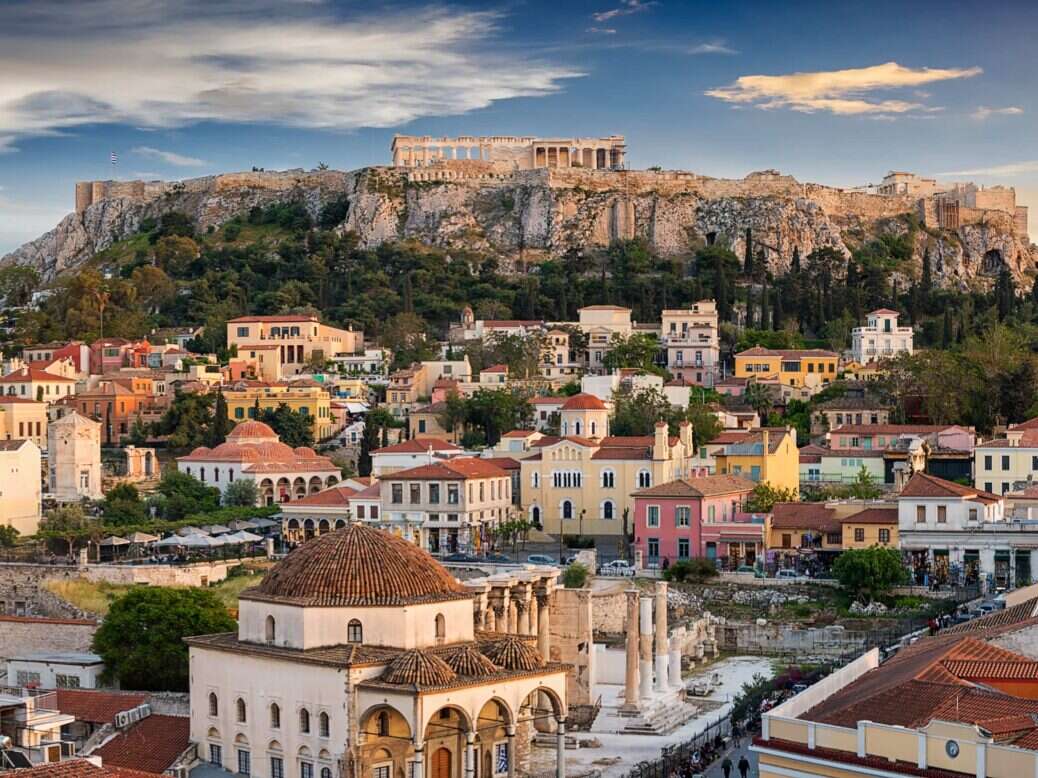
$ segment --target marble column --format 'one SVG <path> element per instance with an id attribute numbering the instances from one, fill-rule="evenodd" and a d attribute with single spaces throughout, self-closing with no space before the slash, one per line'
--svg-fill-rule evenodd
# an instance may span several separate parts
<path id="1" fill-rule="evenodd" d="M 519 632 L 518 625 L 518 601 L 510 598 L 508 606 L 508 617 L 507 615 L 508 628 L 505 632 L 515 633 Z"/>
<path id="2" fill-rule="evenodd" d="M 652 658 L 653 636 L 653 617 L 652 613 L 653 601 L 651 597 L 645 596 L 640 598 L 640 696 L 642 700 L 647 700 L 652 696 L 653 678 L 653 662 Z"/>
<path id="3" fill-rule="evenodd" d="M 666 692 L 669 688 L 668 676 L 669 650 L 667 608 L 667 592 L 668 584 L 664 581 L 656 581 L 654 590 L 655 608 L 655 630 L 656 656 L 655 660 L 656 684 L 655 688 L 657 693 Z"/>
<path id="4" fill-rule="evenodd" d="M 530 635 L 530 622 L 529 603 L 524 600 L 517 600 L 515 603 L 517 614 L 517 630 L 520 635 Z"/>
<path id="5" fill-rule="evenodd" d="M 537 645 L 538 651 L 545 661 L 550 661 L 550 639 L 549 594 L 538 595 Z"/>
<path id="6" fill-rule="evenodd" d="M 565 746 L 566 718 L 560 715 L 557 719 L 557 755 L 556 778 L 565 778 L 566 773 L 565 760 Z"/>
<path id="7" fill-rule="evenodd" d="M 528 634 L 534 636 L 539 636 L 539 622 L 540 611 L 539 600 L 536 594 L 532 594 L 528 603 L 529 615 L 529 630 Z"/>
<path id="8" fill-rule="evenodd" d="M 515 725 L 509 725 L 506 727 L 507 745 L 508 767 L 507 774 L 509 778 L 515 778 L 515 743 L 516 729 Z M 496 759 L 496 754 L 493 754 L 491 758 Z"/>
<path id="9" fill-rule="evenodd" d="M 475 739 L 476 733 L 471 731 L 466 734 L 465 773 L 466 778 L 474 778 L 476 770 L 476 758 Z"/>
<path id="10" fill-rule="evenodd" d="M 672 690 L 680 690 L 683 684 L 681 668 L 681 643 L 678 637 L 674 636 L 670 641 L 669 668 L 669 683 Z"/>
<path id="11" fill-rule="evenodd" d="M 485 613 L 484 622 L 484 629 L 489 632 L 496 632 L 496 615 L 493 607 L 489 607 Z"/>
<path id="12" fill-rule="evenodd" d="M 629 710 L 637 710 L 639 695 L 639 593 L 637 589 L 626 590 L 627 605 L 626 632 L 626 663 L 624 704 L 622 709 Z"/>
<path id="13" fill-rule="evenodd" d="M 412 778 L 423 778 L 424 766 L 424 744 L 420 742 L 416 742 L 414 745 L 414 753 Z"/>
<path id="14" fill-rule="evenodd" d="M 499 633 L 505 633 L 509 632 L 508 615 L 508 609 L 506 603 L 498 603 L 493 606 L 495 617 L 495 631 Z"/>

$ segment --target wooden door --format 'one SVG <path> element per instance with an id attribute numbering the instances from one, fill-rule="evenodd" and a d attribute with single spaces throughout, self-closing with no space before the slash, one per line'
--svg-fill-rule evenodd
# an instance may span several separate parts
<path id="1" fill-rule="evenodd" d="M 452 778 L 451 767 L 451 752 L 445 747 L 440 747 L 433 755 L 431 767 L 431 778 Z"/>

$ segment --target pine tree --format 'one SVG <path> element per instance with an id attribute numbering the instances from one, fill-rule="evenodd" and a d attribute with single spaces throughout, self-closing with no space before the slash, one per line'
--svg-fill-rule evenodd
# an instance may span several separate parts
<path id="1" fill-rule="evenodd" d="M 745 231 L 744 273 L 748 276 L 752 276 L 754 271 L 753 250 L 752 228 L 747 227 Z"/>
<path id="2" fill-rule="evenodd" d="M 372 469 L 372 464 L 371 451 L 378 447 L 379 441 L 379 428 L 377 424 L 365 422 L 365 426 L 362 435 L 360 449 L 358 456 L 357 468 L 359 476 L 367 476 L 371 475 Z"/>

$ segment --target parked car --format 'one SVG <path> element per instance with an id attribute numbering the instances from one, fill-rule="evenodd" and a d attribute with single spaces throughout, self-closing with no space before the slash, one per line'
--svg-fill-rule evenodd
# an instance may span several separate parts
<path id="1" fill-rule="evenodd" d="M 473 563 L 481 561 L 480 558 L 470 554 L 458 552 L 449 555 L 443 558 L 443 562 L 454 562 Z"/>
<path id="2" fill-rule="evenodd" d="M 744 573 L 753 574 L 754 577 L 759 578 L 764 578 L 765 574 L 754 566 L 746 565 L 740 565 L 735 572 L 738 573 Z"/>
<path id="3" fill-rule="evenodd" d="M 551 565 L 557 565 L 556 560 L 551 556 L 539 554 L 532 554 L 528 556 L 527 561 L 532 564 Z"/>
<path id="4" fill-rule="evenodd" d="M 796 570 L 790 569 L 781 569 L 776 572 L 775 577 L 777 579 L 797 580 L 803 577 Z"/>
<path id="5" fill-rule="evenodd" d="M 511 563 L 513 560 L 505 554 L 497 553 L 488 553 L 484 558 L 486 562 L 507 563 Z"/>
<path id="6" fill-rule="evenodd" d="M 599 575 L 608 576 L 633 577 L 635 574 L 635 568 L 626 560 L 617 559 L 599 566 L 597 571 Z"/>

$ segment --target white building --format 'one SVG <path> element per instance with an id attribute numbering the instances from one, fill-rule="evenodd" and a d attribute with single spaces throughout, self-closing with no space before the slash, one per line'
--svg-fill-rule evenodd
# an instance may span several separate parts
<path id="1" fill-rule="evenodd" d="M 318 455 L 313 449 L 306 447 L 292 448 L 280 441 L 276 433 L 265 423 L 251 420 L 239 424 L 228 434 L 225 442 L 212 449 L 202 446 L 194 449 L 189 455 L 177 458 L 178 470 L 192 476 L 209 485 L 219 488 L 223 493 L 234 480 L 252 480 L 257 486 L 261 505 L 270 505 L 301 499 L 338 483 L 342 472 L 329 458 Z"/>
<path id="2" fill-rule="evenodd" d="M 1038 568 L 1038 521 L 1006 519 L 1003 498 L 994 494 L 917 472 L 910 479 L 898 497 L 899 542 L 919 583 L 925 580 L 957 583 L 978 581 L 986 588 L 1010 588 L 1031 583 Z"/>
<path id="3" fill-rule="evenodd" d="M 913 353 L 913 331 L 911 327 L 898 326 L 899 312 L 888 309 L 879 309 L 867 314 L 867 324 L 862 327 L 857 327 L 852 330 L 852 359 L 859 364 L 863 364 L 894 356 L 900 353 Z"/>
<path id="4" fill-rule="evenodd" d="M 36 534 L 41 516 L 41 451 L 31 440 L 18 440 L 0 440 L 0 526 L 12 526 L 23 536 Z"/>
<path id="5" fill-rule="evenodd" d="M 100 656 L 87 652 L 52 653 L 46 652 L 35 652 L 9 657 L 7 661 L 7 675 L 8 683 L 24 688 L 63 689 L 93 689 L 102 688 L 101 677 L 105 668 L 103 661 Z"/>
<path id="6" fill-rule="evenodd" d="M 718 317 L 716 303 L 712 300 L 703 300 L 686 309 L 670 309 L 662 311 L 661 333 L 660 338 L 662 346 L 666 349 L 668 371 L 675 377 L 703 386 L 712 387 L 718 377 L 720 358 L 718 331 Z"/>
<path id="7" fill-rule="evenodd" d="M 419 437 L 377 449 L 371 452 L 373 477 L 379 478 L 393 473 L 422 465 L 426 465 L 465 455 L 464 449 L 448 441 L 430 437 Z"/>
<path id="8" fill-rule="evenodd" d="M 48 424 L 48 446 L 49 492 L 58 502 L 77 502 L 84 499 L 102 499 L 101 442 L 101 423 L 88 418 L 73 410 Z"/>
<path id="9" fill-rule="evenodd" d="M 237 632 L 189 638 L 191 737 L 202 761 L 252 778 L 427 778 L 460 778 L 464 764 L 479 768 L 479 776 L 513 775 L 525 765 L 535 733 L 552 729 L 564 734 L 567 712 L 567 666 L 549 661 L 550 609 L 557 573 L 532 572 L 500 602 L 461 585 L 425 552 L 401 538 L 358 523 L 303 544 L 267 573 L 261 584 L 240 594 Z M 557 755 L 563 757 L 556 775 L 564 777 L 565 737 L 558 738 Z"/>

